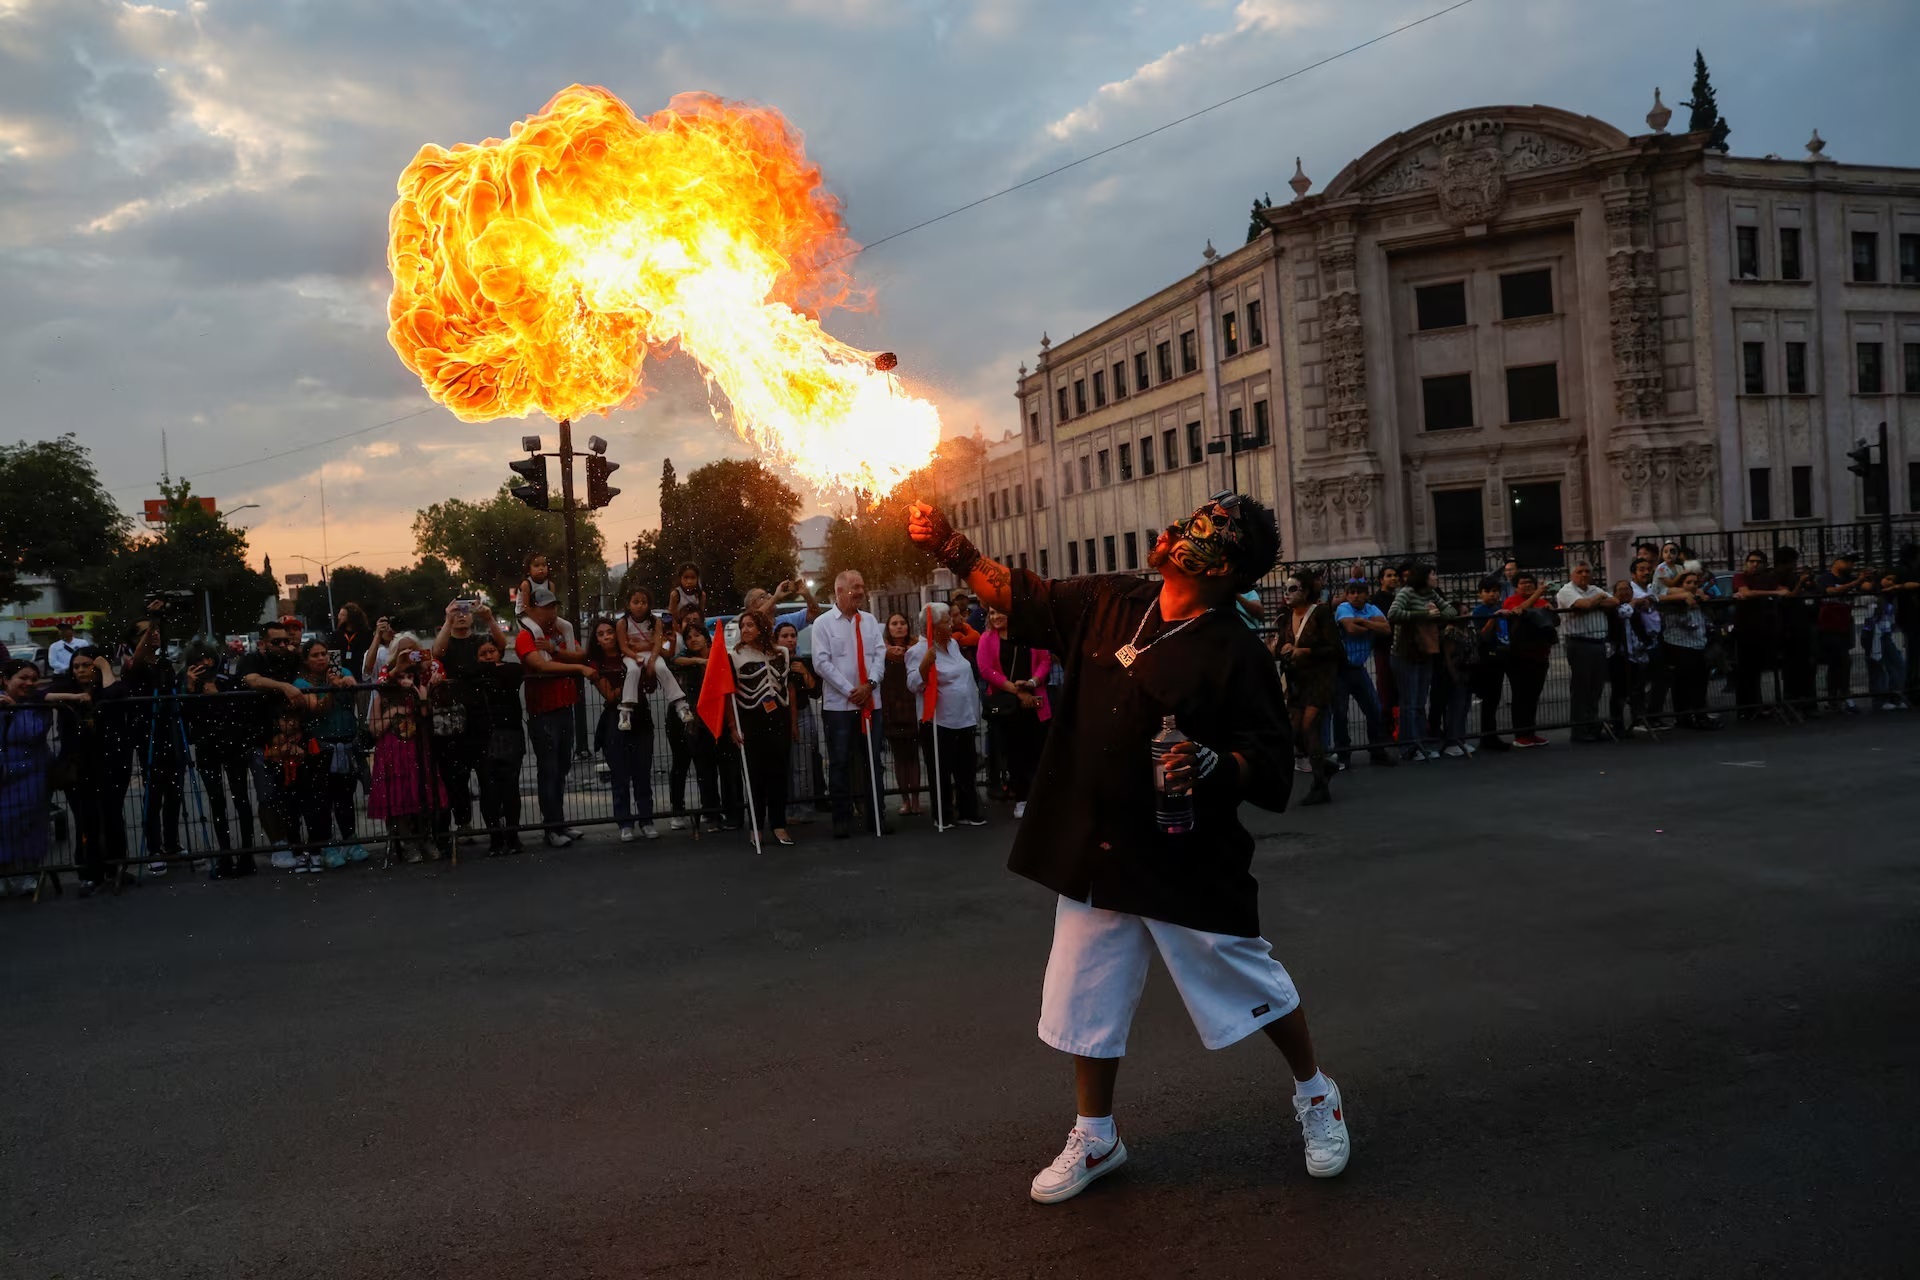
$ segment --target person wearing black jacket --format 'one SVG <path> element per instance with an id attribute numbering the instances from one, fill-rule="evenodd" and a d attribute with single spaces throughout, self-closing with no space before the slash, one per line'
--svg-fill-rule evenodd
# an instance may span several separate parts
<path id="1" fill-rule="evenodd" d="M 467 676 L 469 731 L 483 736 L 484 746 L 480 767 L 479 804 L 489 837 L 488 857 L 524 852 L 517 828 L 520 824 L 520 769 L 526 746 L 520 692 L 525 670 L 518 664 L 504 663 L 504 644 L 490 633 L 482 636 L 475 652 L 475 665 Z"/>
<path id="2" fill-rule="evenodd" d="M 188 752 L 179 673 L 163 653 L 162 617 L 156 610 L 134 624 L 125 637 L 130 653 L 120 678 L 125 683 L 135 726 L 133 755 L 141 774 L 143 788 L 142 813 L 148 876 L 166 875 L 170 860 L 182 856 L 181 822 Z"/>
<path id="3" fill-rule="evenodd" d="M 1057 893 L 1053 947 L 1042 995 L 1042 1041 L 1073 1055 L 1078 1116 L 1060 1155 L 1035 1177 L 1029 1194 L 1043 1204 L 1068 1199 L 1127 1159 L 1111 1118 L 1114 1083 L 1152 953 L 1158 949 L 1207 1047 L 1221 1048 L 1263 1029 L 1291 1065 L 1310 1175 L 1331 1177 L 1345 1168 L 1350 1148 L 1339 1089 L 1320 1070 L 1295 987 L 1259 932 L 1257 883 L 1249 870 L 1254 842 L 1237 817 L 1242 800 L 1279 812 L 1287 805 L 1292 781 L 1292 735 L 1274 663 L 1255 633 L 1238 621 L 1232 601 L 1273 568 L 1279 544 L 1271 511 L 1246 496 L 1223 492 L 1159 535 L 1148 561 L 1162 581 L 1111 575 L 1055 582 L 987 560 L 937 509 L 915 502 L 909 514 L 909 535 L 991 606 L 1009 613 L 1011 638 L 1058 654 L 1069 674 L 1008 865 Z M 1170 795 L 1191 797 L 1192 828 L 1169 833 L 1156 817 L 1156 770 Z M 1169 716 L 1186 737 L 1154 762 L 1148 746 Z"/>
<path id="4" fill-rule="evenodd" d="M 128 685 L 115 679 L 112 664 L 97 648 L 86 646 L 76 650 L 68 670 L 52 678 L 48 694 L 85 694 L 86 701 L 63 701 L 58 705 L 60 752 L 54 774 L 75 820 L 75 860 L 79 870 L 81 897 L 91 896 L 107 876 L 108 864 L 127 857 L 123 808 L 131 756 L 130 724 L 125 708 L 115 706 L 128 695 Z"/>
<path id="5" fill-rule="evenodd" d="M 211 649 L 199 648 L 188 654 L 184 691 L 198 696 L 182 702 L 197 771 L 203 787 L 219 853 L 209 871 L 209 879 L 219 879 L 253 874 L 256 869 L 253 854 L 233 855 L 234 844 L 227 809 L 227 791 L 231 789 L 233 811 L 240 827 L 240 848 L 251 848 L 255 842 L 255 817 L 249 793 L 251 739 L 256 715 L 252 697 L 233 696 L 242 689 L 238 680 L 217 673 L 217 656 Z"/>

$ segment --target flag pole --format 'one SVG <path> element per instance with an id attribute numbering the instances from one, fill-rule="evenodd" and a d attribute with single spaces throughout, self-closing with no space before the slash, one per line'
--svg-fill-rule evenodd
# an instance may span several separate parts
<path id="1" fill-rule="evenodd" d="M 870 730 L 871 716 L 870 712 L 863 717 L 862 732 L 863 743 L 868 760 L 870 776 L 870 797 L 876 838 L 883 835 L 882 809 L 884 805 L 884 797 L 880 791 L 876 759 Z"/>
<path id="2" fill-rule="evenodd" d="M 933 798 L 936 833 L 943 833 L 948 827 L 944 824 L 942 798 L 944 790 L 941 772 L 937 717 L 937 712 L 928 719 L 929 731 L 933 746 L 933 773 L 930 781 Z M 932 624 L 931 606 L 929 604 L 926 614 L 923 637 L 935 661 L 931 676 L 934 686 L 934 702 L 937 707 L 938 699 L 938 654 L 933 651 L 931 628 Z"/>
<path id="3" fill-rule="evenodd" d="M 738 715 L 738 698 L 728 694 L 733 729 L 737 739 L 736 744 L 740 753 L 742 769 L 742 779 L 746 808 L 746 819 L 751 832 L 756 855 L 763 854 L 758 827 L 758 816 L 751 789 L 750 772 Z"/>

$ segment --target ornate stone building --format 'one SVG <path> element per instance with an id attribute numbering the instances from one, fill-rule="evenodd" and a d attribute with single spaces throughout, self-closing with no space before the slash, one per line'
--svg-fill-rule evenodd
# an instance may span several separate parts
<path id="1" fill-rule="evenodd" d="M 1293 202 L 1264 212 L 1265 234 L 1223 256 L 1208 248 L 1198 272 L 1063 343 L 1042 342 L 1036 369 L 1019 373 L 1017 447 L 995 447 L 993 492 L 1023 483 L 1018 546 L 1057 576 L 1138 566 L 1155 531 L 1214 490 L 1235 485 L 1276 503 L 1289 557 L 1437 553 L 1464 568 L 1491 547 L 1549 564 L 1565 542 L 1866 518 L 1866 493 L 1846 465 L 1846 450 L 1887 421 L 1896 511 L 1920 510 L 1920 171 L 1834 163 L 1816 135 L 1804 160 L 1734 158 L 1706 150 L 1706 134 L 1670 135 L 1658 100 L 1646 133 L 1632 136 L 1593 118 L 1546 107 L 1491 107 L 1445 115 L 1383 141 L 1317 192 L 1296 164 Z"/>

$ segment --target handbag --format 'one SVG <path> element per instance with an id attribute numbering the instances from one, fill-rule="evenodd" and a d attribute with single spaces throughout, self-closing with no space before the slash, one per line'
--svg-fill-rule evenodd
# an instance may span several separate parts
<path id="1" fill-rule="evenodd" d="M 1031 677 L 1031 650 L 1027 646 L 1009 643 L 1002 648 L 1002 669 L 1010 683 Z M 1009 690 L 996 689 L 987 696 L 984 705 L 984 713 L 990 718 L 1001 718 L 1019 713 L 1023 708 L 1017 694 Z M 1011 649 L 1014 661 L 1005 661 L 1005 655 Z M 1019 669 L 1024 662 L 1026 673 L 1021 673 Z"/>

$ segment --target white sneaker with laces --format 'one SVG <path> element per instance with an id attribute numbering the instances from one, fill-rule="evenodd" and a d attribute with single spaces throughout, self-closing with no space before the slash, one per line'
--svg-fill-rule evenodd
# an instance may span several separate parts
<path id="1" fill-rule="evenodd" d="M 270 858 L 270 864 L 274 869 L 291 870 L 296 865 L 295 856 L 290 849 L 283 844 L 275 846 Z"/>
<path id="2" fill-rule="evenodd" d="M 635 832 L 633 826 L 624 824 L 619 827 L 619 840 L 622 842 L 632 842 L 635 838 Z"/>
<path id="3" fill-rule="evenodd" d="M 669 829 L 676 831 L 681 831 L 687 829 L 687 820 L 682 817 L 676 816 L 669 819 Z"/>
<path id="4" fill-rule="evenodd" d="M 632 706 L 624 703 L 619 706 L 617 718 L 618 730 L 622 732 L 631 731 L 633 726 L 632 719 Z"/>
<path id="5" fill-rule="evenodd" d="M 1023 819 L 1027 806 L 1027 801 L 1017 801 L 1014 807 L 1013 814 L 1014 820 Z"/>
<path id="6" fill-rule="evenodd" d="M 1441 754 L 1450 758 L 1465 758 L 1468 754 L 1464 747 L 1458 744 L 1450 744 L 1444 747 Z"/>
<path id="7" fill-rule="evenodd" d="M 1342 1098 L 1337 1084 L 1328 1077 L 1329 1092 L 1315 1100 L 1295 1095 L 1294 1102 L 1297 1117 L 1302 1126 L 1307 1170 L 1311 1176 L 1325 1178 L 1339 1175 L 1347 1165 L 1351 1147 L 1349 1133 L 1343 1117 Z"/>
<path id="8" fill-rule="evenodd" d="M 656 840 L 660 838 L 660 833 L 654 824 L 650 823 L 646 823 L 641 826 L 640 831 L 641 835 L 648 840 Z"/>
<path id="9" fill-rule="evenodd" d="M 1051 1165 L 1035 1176 L 1030 1189 L 1031 1199 L 1044 1204 L 1056 1203 L 1072 1198 L 1094 1181 L 1126 1163 L 1127 1151 L 1117 1135 L 1111 1143 L 1100 1143 L 1075 1127 L 1069 1134 L 1064 1149 Z"/>

